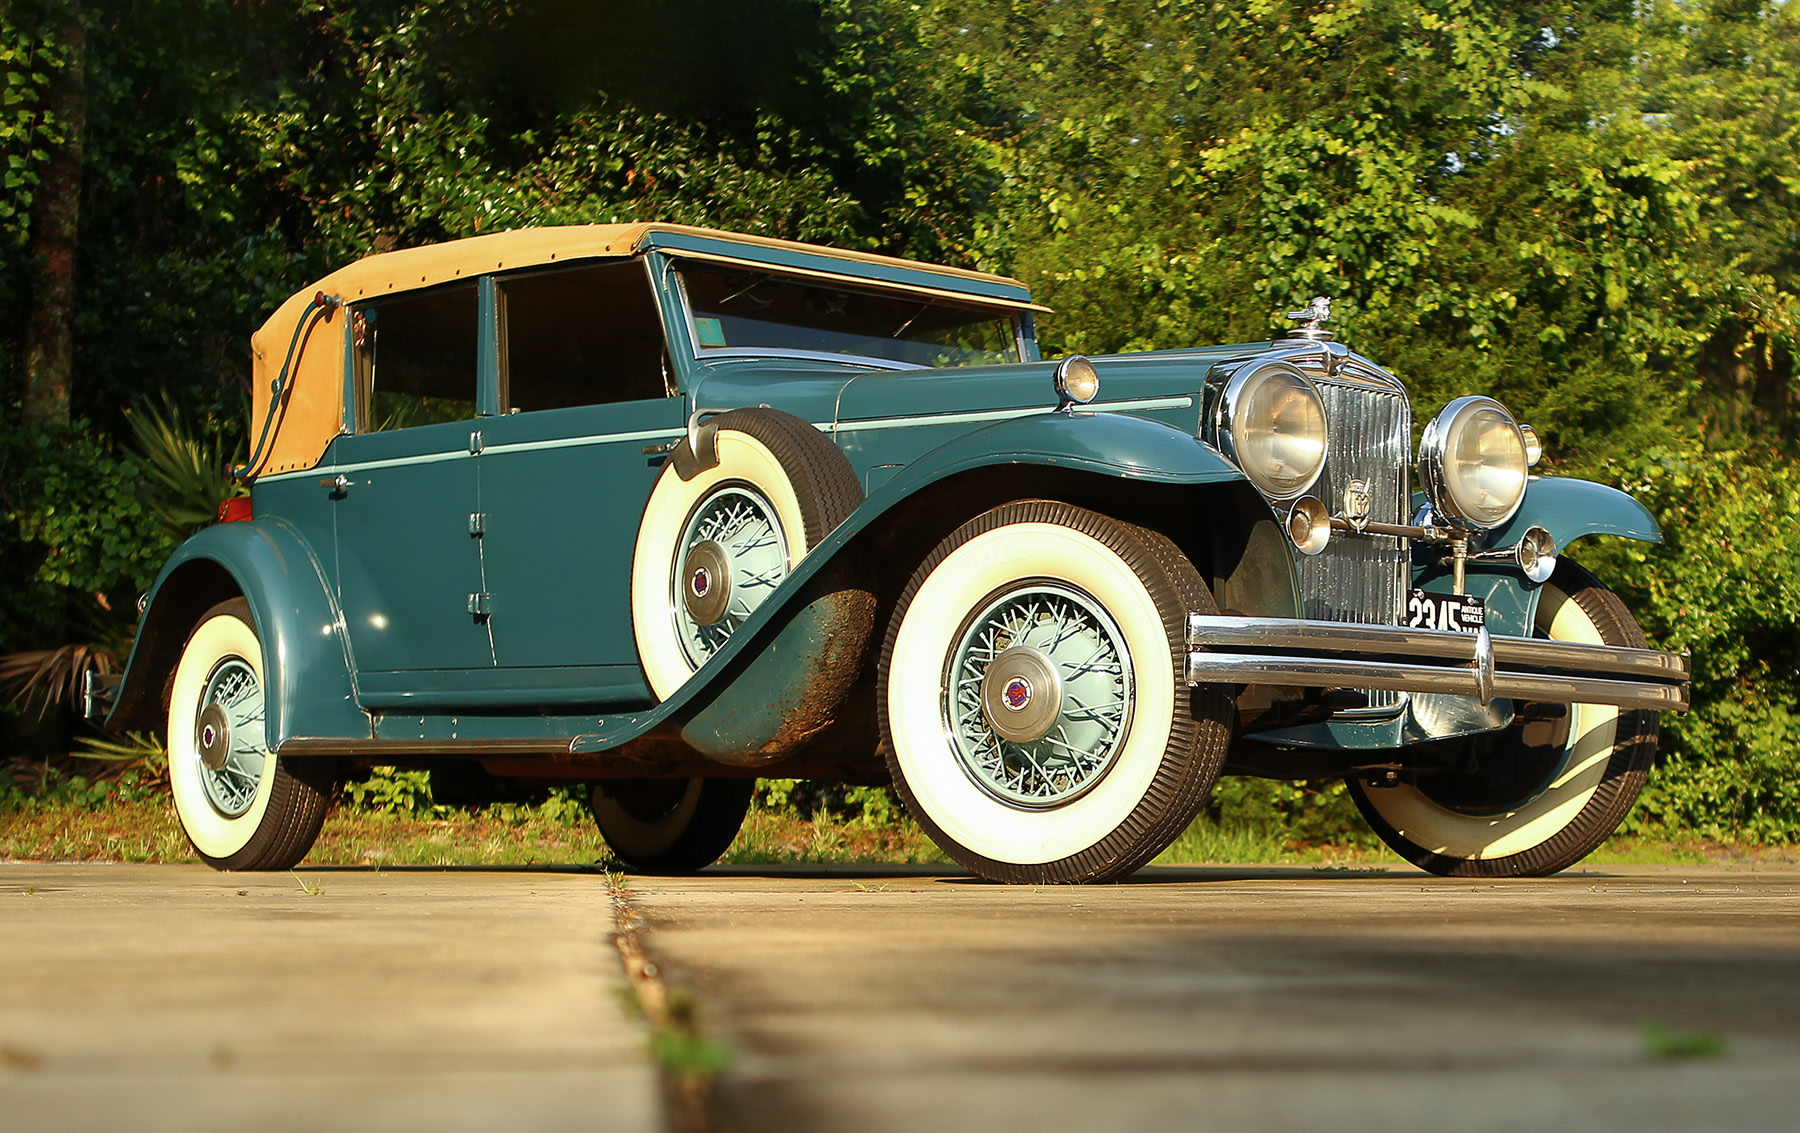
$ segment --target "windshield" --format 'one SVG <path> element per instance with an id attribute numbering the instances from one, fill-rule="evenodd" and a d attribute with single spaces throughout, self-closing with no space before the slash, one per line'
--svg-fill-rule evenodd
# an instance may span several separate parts
<path id="1" fill-rule="evenodd" d="M 1021 360 L 1012 317 L 990 308 L 959 304 L 952 300 L 846 289 L 742 270 L 688 264 L 679 269 L 701 353 L 711 350 L 795 350 L 850 355 L 925 367 L 947 367 L 1016 362 Z"/>

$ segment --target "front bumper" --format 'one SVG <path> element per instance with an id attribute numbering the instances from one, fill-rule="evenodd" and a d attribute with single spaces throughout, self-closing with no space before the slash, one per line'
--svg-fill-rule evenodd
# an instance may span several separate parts
<path id="1" fill-rule="evenodd" d="M 1189 614 L 1187 676 L 1189 685 L 1223 683 L 1386 690 L 1471 696 L 1485 704 L 1498 698 L 1555 703 L 1593 703 L 1632 709 L 1687 711 L 1690 670 L 1687 656 L 1651 650 L 1581 644 L 1530 638 L 1424 630 L 1374 625 L 1267 618 Z"/>

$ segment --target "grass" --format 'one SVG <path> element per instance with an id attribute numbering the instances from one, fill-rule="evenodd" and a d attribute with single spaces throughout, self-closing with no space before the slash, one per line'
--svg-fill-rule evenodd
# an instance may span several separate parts
<path id="1" fill-rule="evenodd" d="M 400 812 L 347 803 L 334 808 L 306 862 L 313 865 L 437 865 L 605 864 L 609 854 L 598 832 L 588 819 L 510 805 L 481 811 Z M 166 796 L 92 805 L 48 803 L 0 814 L 0 860 L 183 862 L 196 860 Z M 861 818 L 803 817 L 791 811 L 756 806 L 722 862 L 730 864 L 879 863 L 948 864 L 949 860 L 912 820 L 901 815 L 882 823 Z M 1335 842 L 1296 841 L 1278 828 L 1247 824 L 1221 824 L 1201 819 L 1155 860 L 1160 863 L 1293 863 L 1325 868 L 1409 868 L 1368 834 Z M 1588 865 L 1739 865 L 1790 864 L 1800 860 L 1797 848 L 1668 841 L 1618 836 L 1586 860 Z"/>

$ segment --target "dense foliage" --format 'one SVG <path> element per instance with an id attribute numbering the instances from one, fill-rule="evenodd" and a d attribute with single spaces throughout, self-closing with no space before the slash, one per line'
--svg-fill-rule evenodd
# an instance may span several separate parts
<path id="1" fill-rule="evenodd" d="M 0 419 L 0 652 L 54 646 L 106 608 L 125 612 L 194 508 L 172 508 L 126 409 L 144 407 L 203 436 L 211 461 L 240 438 L 249 333 L 281 298 L 332 266 L 369 251 L 529 224 L 659 217 L 977 265 L 1021 275 L 1057 313 L 1042 323 L 1047 349 L 1098 352 L 1264 337 L 1311 294 L 1333 295 L 1339 334 L 1410 381 L 1421 419 L 1455 392 L 1491 392 L 1541 429 L 1550 469 L 1626 485 L 1650 503 L 1670 536 L 1665 546 L 1579 546 L 1575 553 L 1623 588 L 1655 641 L 1695 651 L 1697 711 L 1665 723 L 1667 762 L 1634 820 L 1642 827 L 1785 840 L 1800 832 L 1800 610 L 1795 353 L 1800 311 L 1800 17 L 1789 4 L 1751 0 L 1235 0 L 674 0 L 657 6 L 571 0 L 18 0 L 0 13 Z M 71 424 L 21 423 L 31 381 L 29 314 L 44 300 L 43 262 L 33 242 L 51 167 L 78 124 L 81 177 Z M 1317 796 L 1256 790 L 1221 805 L 1306 812 Z M 72 114 L 57 82 L 80 67 L 84 113 Z"/>

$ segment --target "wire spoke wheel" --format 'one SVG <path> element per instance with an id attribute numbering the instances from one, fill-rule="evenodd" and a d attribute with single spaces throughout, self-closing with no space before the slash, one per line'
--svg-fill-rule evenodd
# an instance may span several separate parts
<path id="1" fill-rule="evenodd" d="M 1218 688 L 1190 689 L 1185 679 L 1187 615 L 1214 610 L 1211 596 L 1192 564 L 1170 538 L 1061 501 L 1020 500 L 984 512 L 947 535 L 915 570 L 890 620 L 878 676 L 879 715 L 888 767 L 909 811 L 951 858 L 984 877 L 1015 883 L 1073 883 L 1115 880 L 1144 865 L 1185 829 L 1204 803 L 1222 766 L 1233 705 Z"/>
<path id="2" fill-rule="evenodd" d="M 294 776 L 266 745 L 266 682 L 262 649 L 247 602 L 235 598 L 208 611 L 190 635 L 171 681 L 167 732 L 171 789 L 182 827 L 202 860 L 219 870 L 279 870 L 297 864 L 309 850 L 322 824 L 328 794 L 316 782 Z"/>
<path id="3" fill-rule="evenodd" d="M 966 623 L 945 677 L 947 723 L 960 764 L 973 780 L 1000 800 L 1023 807 L 1054 807 L 1070 802 L 1089 791 L 1111 767 L 1129 725 L 1133 695 L 1130 655 L 1121 631 L 1096 598 L 1064 585 L 1040 580 L 997 597 Z"/>
<path id="4" fill-rule="evenodd" d="M 697 668 L 712 656 L 789 574 L 789 550 L 773 503 L 748 484 L 727 484 L 708 495 L 697 505 L 683 532 L 671 582 L 671 610 L 680 644 L 690 664 Z"/>
<path id="5" fill-rule="evenodd" d="M 203 706 L 196 727 L 195 759 L 200 763 L 197 771 L 209 803 L 223 817 L 234 818 L 246 813 L 253 803 L 269 757 L 264 742 L 264 699 L 260 682 L 246 660 L 234 656 L 220 663 L 209 679 L 203 696 Z"/>

